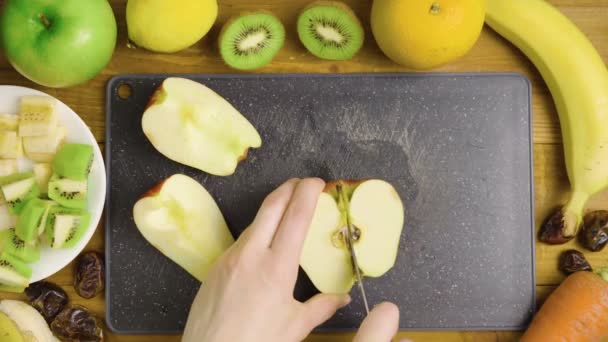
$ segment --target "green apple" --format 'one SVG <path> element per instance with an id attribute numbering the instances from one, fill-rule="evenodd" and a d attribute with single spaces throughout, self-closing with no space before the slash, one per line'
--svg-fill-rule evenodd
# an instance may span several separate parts
<path id="1" fill-rule="evenodd" d="M 404 209 L 402 201 L 392 185 L 382 180 L 372 179 L 363 181 L 338 181 L 329 183 L 318 199 L 317 206 L 303 247 L 300 264 L 318 290 L 324 293 L 348 293 L 355 282 L 355 277 L 349 249 L 345 239 L 348 217 L 353 229 L 353 246 L 362 275 L 368 277 L 380 277 L 394 266 L 404 222 Z M 339 196 L 337 189 L 339 185 L 347 196 Z"/>
<path id="2" fill-rule="evenodd" d="M 100 72 L 110 60 L 116 43 L 117 29 L 114 14 L 107 0 L 6 0 L 0 16 L 0 38 L 2 47 L 9 61 L 17 71 L 27 78 L 39 84 L 50 87 L 68 87 L 88 81 Z"/>

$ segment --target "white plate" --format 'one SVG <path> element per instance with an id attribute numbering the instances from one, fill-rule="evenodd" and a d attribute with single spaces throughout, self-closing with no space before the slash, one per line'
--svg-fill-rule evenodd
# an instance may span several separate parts
<path id="1" fill-rule="evenodd" d="M 93 234 L 100 220 L 103 210 L 106 192 L 106 178 L 104 162 L 98 144 L 89 128 L 76 113 L 61 101 L 57 100 L 57 111 L 59 123 L 67 128 L 66 142 L 89 144 L 94 146 L 94 159 L 89 178 L 88 203 L 86 210 L 91 213 L 91 222 L 86 232 L 75 247 L 64 249 L 52 249 L 47 246 L 43 245 L 41 251 L 41 258 L 38 262 L 30 264 L 33 271 L 31 279 L 32 283 L 51 276 L 69 264 L 86 246 Z M 18 114 L 18 106 L 20 97 L 26 95 L 40 95 L 51 96 L 40 91 L 28 88 L 16 86 L 0 86 L 0 113 L 7 114 Z M 31 162 L 24 160 L 19 161 L 20 173 L 31 170 Z"/>

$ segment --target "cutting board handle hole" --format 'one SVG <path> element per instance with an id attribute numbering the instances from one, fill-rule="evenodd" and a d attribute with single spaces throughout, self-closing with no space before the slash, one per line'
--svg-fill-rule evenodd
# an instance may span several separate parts
<path id="1" fill-rule="evenodd" d="M 127 100 L 131 97 L 132 93 L 132 86 L 126 83 L 122 83 L 124 84 L 119 85 L 117 89 L 117 96 L 121 99 L 123 100 Z"/>

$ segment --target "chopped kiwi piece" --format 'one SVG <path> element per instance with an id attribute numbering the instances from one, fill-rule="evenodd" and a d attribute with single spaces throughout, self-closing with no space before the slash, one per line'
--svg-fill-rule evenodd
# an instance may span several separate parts
<path id="1" fill-rule="evenodd" d="M 46 209 L 39 222 L 38 229 L 38 236 L 40 237 L 44 233 L 46 229 L 46 225 L 48 217 L 49 212 L 51 208 L 58 205 L 56 202 L 48 200 L 42 200 L 44 201 L 46 205 Z"/>
<path id="2" fill-rule="evenodd" d="M 93 148 L 91 145 L 70 143 L 69 144 L 65 144 L 60 148 L 52 162 L 53 172 L 59 176 L 75 180 L 83 180 L 87 179 L 93 162 Z"/>
<path id="3" fill-rule="evenodd" d="M 32 271 L 30 267 L 22 261 L 15 257 L 3 251 L 0 255 L 0 285 L 13 289 L 24 288 L 28 287 Z"/>
<path id="4" fill-rule="evenodd" d="M 330 60 L 346 60 L 351 58 L 359 51 L 363 44 L 364 38 L 364 32 L 361 23 L 354 13 L 348 6 L 343 3 L 335 1 L 319 1 L 313 3 L 305 8 L 298 17 L 297 26 L 298 35 L 302 43 L 310 53 L 320 58 Z"/>
<path id="5" fill-rule="evenodd" d="M 40 193 L 36 180 L 33 173 L 21 173 L 4 177 L 0 177 L 0 191 L 8 205 L 10 213 L 19 214 L 27 202 L 31 199 L 37 197 Z"/>
<path id="6" fill-rule="evenodd" d="M 271 14 L 260 12 L 243 15 L 230 19 L 223 27 L 219 36 L 219 47 L 221 56 L 226 64 L 236 69 L 245 70 L 251 70 L 259 68 L 271 62 L 283 45 L 285 38 L 285 31 L 283 26 L 279 20 Z"/>
<path id="7" fill-rule="evenodd" d="M 28 263 L 37 262 L 40 258 L 40 250 L 37 239 L 35 239 L 31 242 L 27 242 L 19 238 L 15 232 L 15 229 L 8 229 L 10 230 L 3 231 L 0 238 L 2 241 L 2 251 L 23 261 Z"/>
<path id="8" fill-rule="evenodd" d="M 40 234 L 39 233 L 39 228 L 44 215 L 52 202 L 39 199 L 40 198 L 33 198 L 27 202 L 17 220 L 16 228 L 15 230 L 18 237 L 23 240 L 30 242 L 36 240 Z"/>
<path id="9" fill-rule="evenodd" d="M 25 287 L 17 286 L 11 286 L 0 284 L 0 292 L 22 293 L 25 291 Z"/>
<path id="10" fill-rule="evenodd" d="M 90 220 L 90 214 L 81 210 L 54 206 L 49 211 L 46 228 L 47 240 L 52 248 L 69 248 L 74 246 L 82 237 L 88 227 Z"/>
<path id="11" fill-rule="evenodd" d="M 88 184 L 87 180 L 75 180 L 61 177 L 55 173 L 50 179 L 49 182 L 48 194 L 49 198 L 55 201 L 64 207 L 71 208 L 82 209 L 86 207 L 87 201 L 87 194 Z"/>

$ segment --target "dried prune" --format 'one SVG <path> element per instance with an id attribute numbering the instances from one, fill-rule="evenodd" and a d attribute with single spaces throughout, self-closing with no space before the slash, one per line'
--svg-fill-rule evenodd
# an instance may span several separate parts
<path id="1" fill-rule="evenodd" d="M 567 250 L 562 253 L 559 258 L 559 269 L 563 272 L 568 275 L 580 271 L 593 271 L 591 266 L 582 253 L 576 250 Z"/>
<path id="2" fill-rule="evenodd" d="M 92 298 L 104 290 L 104 261 L 101 254 L 94 252 L 88 252 L 80 256 L 76 263 L 76 267 L 74 287 L 76 291 L 81 297 L 89 299 Z"/>
<path id="3" fill-rule="evenodd" d="M 61 340 L 65 342 L 95 342 L 103 340 L 103 331 L 97 318 L 90 313 L 87 309 L 81 306 L 74 305 L 66 308 L 57 315 L 50 325 L 52 332 Z"/>
<path id="4" fill-rule="evenodd" d="M 31 305 L 39 311 L 46 321 L 50 323 L 68 303 L 68 297 L 65 291 L 55 284 L 48 282 L 42 281 L 31 284 L 25 291 L 26 294 Z"/>
<path id="5" fill-rule="evenodd" d="M 601 211 L 596 211 L 586 214 L 584 218 L 583 229 L 582 229 L 580 239 L 583 245 L 588 249 L 592 251 L 601 251 L 608 243 L 608 211 L 600 210 Z"/>
<path id="6" fill-rule="evenodd" d="M 563 244 L 570 240 L 575 236 L 568 236 L 564 235 L 564 231 L 566 231 L 568 226 L 572 227 L 577 225 L 576 220 L 574 220 L 570 217 L 567 217 L 562 209 L 559 209 L 549 216 L 540 228 L 539 235 L 539 241 L 552 245 Z M 575 232 L 579 227 L 574 227 Z"/>

